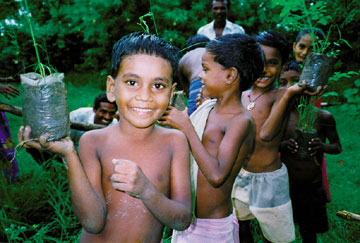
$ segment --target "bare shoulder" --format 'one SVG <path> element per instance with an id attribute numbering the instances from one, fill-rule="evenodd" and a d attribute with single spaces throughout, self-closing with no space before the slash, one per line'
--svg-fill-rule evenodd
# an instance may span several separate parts
<path id="1" fill-rule="evenodd" d="M 236 126 L 240 129 L 253 129 L 254 125 L 253 120 L 251 116 L 248 112 L 242 112 L 236 115 L 230 120 L 230 124 L 229 124 L 232 128 L 232 126 Z"/>
<path id="2" fill-rule="evenodd" d="M 115 126 L 109 126 L 105 128 L 88 131 L 86 132 L 81 136 L 79 144 L 92 144 L 94 147 L 95 145 L 100 143 L 106 139 L 111 138 L 114 132 Z"/>
<path id="3" fill-rule="evenodd" d="M 323 110 L 319 110 L 318 117 L 318 118 L 320 122 L 320 124 L 325 125 L 335 125 L 335 120 L 331 113 L 329 111 Z"/>
<path id="4" fill-rule="evenodd" d="M 187 142 L 186 136 L 181 131 L 176 129 L 168 128 L 158 126 L 156 127 L 157 131 L 157 135 L 159 139 L 168 141 L 169 142 L 172 144 L 173 143 L 175 144 L 179 142 Z"/>

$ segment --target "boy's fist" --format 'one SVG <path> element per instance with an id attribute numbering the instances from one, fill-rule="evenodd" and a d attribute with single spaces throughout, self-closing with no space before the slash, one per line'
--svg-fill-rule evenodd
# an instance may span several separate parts
<path id="1" fill-rule="evenodd" d="M 146 177 L 143 173 L 140 167 L 134 162 L 129 160 L 123 159 L 113 159 L 112 162 L 114 166 L 114 173 L 111 177 L 112 184 L 114 189 L 125 192 L 130 195 L 137 198 L 141 198 L 142 193 L 146 190 L 145 187 L 149 183 Z"/>

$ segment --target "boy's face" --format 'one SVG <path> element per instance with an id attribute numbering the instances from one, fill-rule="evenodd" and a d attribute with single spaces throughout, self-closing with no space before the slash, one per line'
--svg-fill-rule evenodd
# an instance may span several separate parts
<path id="1" fill-rule="evenodd" d="M 279 87 L 283 88 L 287 88 L 294 84 L 299 82 L 300 74 L 300 73 L 294 70 L 290 70 L 283 72 L 280 76 L 279 83 Z"/>
<path id="2" fill-rule="evenodd" d="M 208 97 L 215 98 L 220 91 L 221 93 L 221 85 L 222 83 L 226 78 L 228 74 L 227 70 L 220 64 L 214 61 L 214 56 L 206 50 L 202 58 L 202 71 L 199 75 L 200 80 L 201 78 L 201 82 L 203 85 L 202 90 L 203 96 Z"/>
<path id="3" fill-rule="evenodd" d="M 172 84 L 172 69 L 170 63 L 166 60 L 160 57 L 144 54 L 136 54 L 124 58 L 121 62 L 117 76 L 115 80 L 110 76 L 108 76 L 107 83 L 107 94 L 110 101 L 116 99 L 120 115 L 120 121 L 123 119 L 134 127 L 141 128 L 146 128 L 151 126 L 160 118 L 167 107 L 171 96 L 176 86 Z"/>
<path id="4" fill-rule="evenodd" d="M 308 34 L 304 34 L 297 43 L 293 43 L 293 49 L 295 57 L 296 60 L 300 62 L 304 62 L 307 55 L 311 54 L 312 52 L 312 39 L 310 35 Z"/>
<path id="5" fill-rule="evenodd" d="M 114 118 L 116 113 L 116 109 L 115 105 L 107 102 L 100 102 L 98 109 L 93 109 L 95 113 L 94 122 L 94 124 L 99 124 L 107 126 L 108 125 L 112 122 Z"/>
<path id="6" fill-rule="evenodd" d="M 280 73 L 281 69 L 282 62 L 279 50 L 275 48 L 263 45 L 261 45 L 264 55 L 265 62 L 264 65 L 264 70 L 262 74 L 255 82 L 255 86 L 259 87 L 260 88 L 266 88 L 274 84 Z"/>

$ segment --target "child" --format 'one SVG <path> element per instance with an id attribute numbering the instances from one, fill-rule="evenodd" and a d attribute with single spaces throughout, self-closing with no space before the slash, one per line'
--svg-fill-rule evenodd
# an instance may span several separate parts
<path id="1" fill-rule="evenodd" d="M 311 28 L 303 30 L 297 35 L 295 42 L 293 44 L 293 50 L 296 61 L 303 63 L 305 62 L 306 56 L 312 53 L 313 49 L 312 36 L 312 31 L 316 38 L 317 38 L 321 40 L 325 40 L 325 35 L 322 30 L 315 28 L 309 29 Z"/>
<path id="2" fill-rule="evenodd" d="M 185 136 L 178 131 L 155 126 L 156 122 L 166 109 L 175 86 L 173 85 L 174 73 L 177 69 L 178 55 L 177 49 L 158 37 L 143 33 L 134 33 L 122 38 L 113 48 L 112 73 L 107 78 L 107 95 L 110 102 L 116 100 L 120 115 L 119 124 L 88 132 L 80 138 L 79 158 L 69 137 L 56 142 L 46 142 L 46 136 L 40 137 L 40 144 L 28 141 L 27 146 L 42 147 L 62 155 L 67 163 L 73 208 L 84 228 L 81 234 L 80 242 L 160 242 L 164 225 L 179 230 L 187 229 L 191 221 L 191 192 L 189 166 L 189 151 Z M 29 139 L 30 127 L 20 129 L 19 140 Z"/>
<path id="3" fill-rule="evenodd" d="M 290 192 L 295 220 L 299 225 L 299 230 L 304 242 L 316 242 L 316 233 L 322 233 L 328 231 L 328 221 L 326 211 L 326 192 L 323 187 L 323 173 L 322 162 L 324 153 L 337 154 L 341 152 L 341 146 L 336 127 L 335 121 L 330 112 L 323 110 L 318 110 L 318 116 L 313 127 L 317 129 L 318 137 L 313 139 L 309 144 L 309 149 L 317 162 L 312 159 L 300 159 L 294 155 L 300 147 L 296 141 L 296 136 L 295 131 L 299 116 L 297 109 L 297 99 L 291 107 L 290 117 L 284 135 L 283 141 L 280 145 L 281 159 L 286 165 L 289 172 Z M 279 80 L 288 78 L 290 72 L 296 74 L 295 70 L 285 70 Z M 326 139 L 329 139 L 329 144 L 326 144 Z M 298 71 L 297 78 L 301 75 Z"/>
<path id="4" fill-rule="evenodd" d="M 306 85 L 303 83 L 301 87 L 297 84 L 287 89 L 276 89 L 275 82 L 278 78 L 283 64 L 287 60 L 289 53 L 288 43 L 285 37 L 275 31 L 270 30 L 259 33 L 256 38 L 263 50 L 265 58 L 265 66 L 261 77 L 257 79 L 250 90 L 243 92 L 242 97 L 242 102 L 249 112 L 254 121 L 256 134 L 254 151 L 249 160 L 243 167 L 235 181 L 232 195 L 234 204 L 239 222 L 241 242 L 253 242 L 249 225 L 250 219 L 255 218 L 258 220 L 264 237 L 264 242 L 292 242 L 295 238 L 295 233 L 293 221 L 291 203 L 289 193 L 288 175 L 286 167 L 281 162 L 278 155 L 278 150 L 281 140 L 285 122 L 287 105 L 294 95 L 303 91 Z"/>
<path id="5" fill-rule="evenodd" d="M 292 60 L 288 62 L 287 62 L 283 69 L 278 82 L 279 86 L 279 88 L 288 88 L 292 85 L 299 82 L 301 80 L 299 80 L 301 72 L 301 69 L 297 61 L 296 60 Z"/>
<path id="6" fill-rule="evenodd" d="M 299 115 L 297 111 L 296 102 L 291 111 L 284 137 L 284 141 L 280 145 L 281 159 L 286 165 L 289 171 L 290 191 L 294 213 L 294 219 L 299 225 L 299 230 L 304 242 L 316 242 L 316 233 L 325 233 L 328 229 L 328 221 L 326 213 L 326 208 L 327 196 L 323 186 L 322 177 L 322 162 L 324 153 L 337 154 L 341 152 L 341 146 L 334 118 L 328 111 L 322 110 L 318 110 L 318 115 L 313 128 L 317 130 L 318 136 L 310 141 L 308 149 L 311 153 L 314 159 L 304 160 L 300 160 L 293 154 L 297 152 L 299 147 L 296 138 L 295 130 Z M 329 144 L 325 143 L 328 138 Z"/>
<path id="7" fill-rule="evenodd" d="M 192 161 L 194 194 L 196 194 L 195 214 L 197 218 L 185 232 L 174 232 L 172 242 L 238 242 L 238 227 L 231 200 L 231 192 L 234 181 L 240 169 L 248 158 L 253 149 L 254 129 L 252 120 L 241 103 L 241 93 L 249 87 L 263 71 L 263 58 L 260 47 L 252 37 L 242 34 L 231 34 L 218 37 L 206 45 L 206 51 L 202 58 L 202 64 L 203 70 L 199 76 L 202 80 L 203 87 L 202 91 L 206 97 L 216 98 L 205 101 L 192 115 L 190 119 L 185 111 L 181 112 L 171 107 L 165 112 L 161 124 L 170 125 L 184 132 L 189 142 L 193 157 L 196 162 Z"/>
<path id="8" fill-rule="evenodd" d="M 200 92 L 202 84 L 201 85 L 201 80 L 198 76 L 202 70 L 201 61 L 202 56 L 205 52 L 205 46 L 210 40 L 208 37 L 200 35 L 196 35 L 188 38 L 186 45 L 188 49 L 186 49 L 187 53 L 180 59 L 179 66 L 178 74 L 179 80 L 188 96 L 188 111 L 189 117 L 196 109 L 196 97 Z"/>

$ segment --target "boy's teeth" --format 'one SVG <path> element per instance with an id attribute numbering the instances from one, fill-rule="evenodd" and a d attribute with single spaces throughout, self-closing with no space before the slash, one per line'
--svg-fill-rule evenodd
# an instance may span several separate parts
<path id="1" fill-rule="evenodd" d="M 147 112 L 151 111 L 151 109 L 137 108 L 132 108 L 136 111 L 143 112 Z"/>

